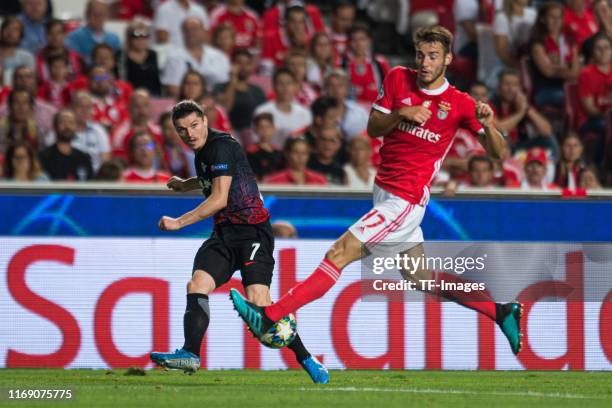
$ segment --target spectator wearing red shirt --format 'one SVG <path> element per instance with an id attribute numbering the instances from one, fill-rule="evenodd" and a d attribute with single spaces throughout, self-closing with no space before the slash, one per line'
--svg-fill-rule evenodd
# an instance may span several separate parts
<path id="1" fill-rule="evenodd" d="M 295 49 L 289 51 L 285 59 L 285 65 L 294 75 L 297 81 L 297 86 L 298 90 L 295 98 L 298 103 L 306 107 L 310 106 L 318 96 L 318 92 L 306 81 L 306 69 L 307 71 L 306 54 L 304 51 Z"/>
<path id="2" fill-rule="evenodd" d="M 69 62 L 64 55 L 59 55 L 50 57 L 47 63 L 50 75 L 49 80 L 42 83 L 38 89 L 38 97 L 59 109 L 64 106 L 64 96 L 69 84 Z"/>
<path id="3" fill-rule="evenodd" d="M 164 112 L 160 117 L 159 122 L 159 126 L 162 132 L 163 140 L 162 148 L 164 159 L 168 166 L 169 171 L 174 175 L 183 178 L 195 177 L 194 158 L 194 152 L 182 142 L 176 130 L 172 121 L 172 116 L 171 112 Z"/>
<path id="4" fill-rule="evenodd" d="M 307 4 L 299 0 L 281 0 L 274 6 L 266 10 L 263 14 L 263 29 L 264 33 L 270 31 L 277 31 L 282 28 L 282 27 L 286 21 L 286 16 L 289 10 L 294 7 L 298 7 L 304 9 L 306 16 L 305 20 L 307 33 L 310 36 L 316 32 L 325 31 L 326 29 L 323 19 L 319 10 L 316 5 Z"/>
<path id="5" fill-rule="evenodd" d="M 348 32 L 355 22 L 356 10 L 355 6 L 350 0 L 335 0 L 333 3 L 330 18 L 330 27 L 329 34 L 337 56 L 343 56 L 348 48 Z"/>
<path id="6" fill-rule="evenodd" d="M 599 34 L 594 42 L 593 57 L 593 62 L 583 68 L 578 79 L 578 86 L 579 108 L 578 115 L 579 131 L 585 145 L 586 157 L 594 163 L 600 163 L 603 158 L 605 138 L 605 122 L 604 115 L 606 111 L 612 107 L 612 40 L 604 34 Z"/>
<path id="7" fill-rule="evenodd" d="M 227 114 L 225 111 L 207 91 L 206 80 L 198 71 L 188 71 L 183 78 L 179 90 L 179 94 L 178 101 L 187 99 L 196 101 L 205 108 L 206 113 L 210 127 L 216 129 L 226 132 L 231 132 L 231 125 Z"/>
<path id="8" fill-rule="evenodd" d="M 534 66 L 533 73 L 534 101 L 537 106 L 553 106 L 563 108 L 565 98 L 563 86 L 565 81 L 577 78 L 580 71 L 580 57 L 577 46 L 570 43 L 568 39 L 562 32 L 563 24 L 563 7 L 560 3 L 547 2 L 539 9 L 538 16 L 531 35 L 531 56 Z"/>
<path id="9" fill-rule="evenodd" d="M 496 95 L 491 102 L 495 110 L 499 129 L 508 137 L 508 141 L 513 151 L 530 148 L 534 146 L 546 147 L 553 151 L 555 157 L 559 149 L 555 139 L 552 126 L 548 120 L 531 105 L 522 89 L 519 71 L 507 69 L 500 73 Z"/>
<path id="10" fill-rule="evenodd" d="M 300 137 L 296 138 L 291 138 L 286 141 L 284 147 L 285 160 L 287 164 L 287 169 L 270 175 L 264 179 L 264 183 L 275 184 L 310 185 L 327 185 L 327 180 L 325 176 L 310 170 L 307 167 L 311 152 L 309 143 L 303 138 Z"/>
<path id="11" fill-rule="evenodd" d="M 117 90 L 114 86 L 114 81 L 112 76 L 104 66 L 93 66 L 90 70 L 88 76 L 88 91 L 93 95 L 94 109 L 94 122 L 101 124 L 111 133 L 116 126 L 128 117 L 127 107 L 122 96 L 117 94 Z"/>
<path id="12" fill-rule="evenodd" d="M 111 77 L 112 87 L 112 92 L 115 98 L 119 99 L 125 104 L 129 103 L 130 96 L 133 90 L 132 85 L 124 80 L 117 79 L 117 71 L 115 51 L 109 45 L 102 43 L 96 45 L 93 49 L 91 54 L 92 66 L 101 66 L 105 68 Z M 88 86 L 88 77 L 84 76 L 80 76 L 75 80 L 71 82 L 64 93 L 64 104 L 70 103 L 71 95 L 75 90 L 85 90 Z"/>
<path id="13" fill-rule="evenodd" d="M 363 24 L 356 24 L 349 30 L 349 48 L 346 55 L 342 61 L 342 67 L 346 70 L 355 94 L 357 101 L 368 103 L 374 102 L 377 98 L 379 89 L 382 85 L 385 76 L 390 69 L 388 61 L 382 56 L 372 55 L 372 40 L 370 31 L 367 25 Z"/>
<path id="14" fill-rule="evenodd" d="M 146 17 L 150 19 L 153 17 L 153 7 L 155 2 L 152 0 L 118 0 L 115 4 L 116 10 L 115 8 L 116 18 L 129 21 L 138 16 L 142 16 Z"/>
<path id="15" fill-rule="evenodd" d="M 146 132 L 153 137 L 157 145 L 162 145 L 162 139 L 161 131 L 159 127 L 151 116 L 151 100 L 150 93 L 146 90 L 141 88 L 134 91 L 131 96 L 128 106 L 128 116 L 115 126 L 111 134 L 112 155 L 117 158 L 128 159 L 129 143 L 135 134 L 141 132 Z"/>
<path id="16" fill-rule="evenodd" d="M 592 5 L 593 14 L 595 18 L 599 28 L 598 34 L 603 33 L 612 38 L 612 8 L 608 0 L 595 0 Z M 584 41 L 582 46 L 581 53 L 583 56 L 585 64 L 591 63 L 593 48 L 593 42 L 597 34 L 595 34 Z"/>
<path id="17" fill-rule="evenodd" d="M 284 59 L 289 49 L 293 48 L 306 50 L 309 43 L 309 37 L 306 20 L 307 20 L 305 9 L 300 6 L 292 6 L 287 9 L 285 15 L 285 24 L 277 30 L 264 30 L 261 58 L 262 70 L 266 73 L 272 72 L 273 68 L 282 66 L 284 63 Z"/>
<path id="18" fill-rule="evenodd" d="M 39 81 L 43 83 L 50 79 L 50 75 L 49 68 L 47 64 L 48 59 L 55 56 L 64 56 L 69 62 L 69 70 L 70 80 L 76 79 L 83 71 L 83 66 L 82 61 L 77 53 L 67 48 L 64 44 L 66 33 L 64 23 L 59 20 L 50 20 L 46 25 L 47 45 L 39 51 L 36 57 L 36 73 Z"/>
<path id="19" fill-rule="evenodd" d="M 578 135 L 572 132 L 571 132 L 564 139 L 561 146 L 561 156 L 556 166 L 554 179 L 555 183 L 561 187 L 575 190 L 578 186 L 578 172 L 587 165 L 583 157 L 583 145 Z"/>
<path id="20" fill-rule="evenodd" d="M 244 0 L 228 0 L 226 5 L 219 5 L 210 15 L 212 30 L 216 30 L 219 25 L 228 24 L 234 28 L 236 35 L 235 44 L 237 48 L 241 48 L 254 49 L 259 47 L 262 31 L 258 16 L 254 12 L 244 5 Z"/>
<path id="21" fill-rule="evenodd" d="M 171 175 L 163 171 L 158 170 L 155 166 L 157 146 L 152 136 L 146 131 L 135 133 L 131 140 L 129 149 L 132 165 L 125 170 L 124 177 L 124 182 L 141 183 L 165 183 L 170 179 Z"/>
<path id="22" fill-rule="evenodd" d="M 567 0 L 564 15 L 563 25 L 567 36 L 571 43 L 575 44 L 580 50 L 580 48 L 585 40 L 595 34 L 599 29 L 596 21 L 591 11 L 587 9 L 585 0 Z"/>
<path id="23" fill-rule="evenodd" d="M 538 147 L 534 147 L 528 151 L 525 161 L 524 169 L 525 171 L 525 178 L 521 186 L 521 190 L 553 190 L 559 188 L 554 184 L 546 182 L 546 170 L 548 162 L 546 150 Z"/>

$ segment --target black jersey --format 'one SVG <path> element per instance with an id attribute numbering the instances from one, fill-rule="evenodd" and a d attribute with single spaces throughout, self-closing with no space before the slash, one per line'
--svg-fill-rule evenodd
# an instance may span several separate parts
<path id="1" fill-rule="evenodd" d="M 226 207 L 213 216 L 215 224 L 228 222 L 234 224 L 258 224 L 269 219 L 268 211 L 263 206 L 262 198 L 258 188 L 254 174 L 240 145 L 231 135 L 209 128 L 206 142 L 203 148 L 196 153 L 194 161 L 197 176 L 205 198 L 211 194 L 212 181 L 215 177 L 224 176 L 232 176 L 232 180 Z"/>

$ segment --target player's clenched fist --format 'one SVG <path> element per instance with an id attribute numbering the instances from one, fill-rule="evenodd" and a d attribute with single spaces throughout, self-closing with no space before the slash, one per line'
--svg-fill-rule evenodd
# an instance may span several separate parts
<path id="1" fill-rule="evenodd" d="M 487 104 L 480 102 L 476 102 L 475 109 L 475 114 L 478 121 L 485 127 L 489 127 L 493 126 L 494 113 L 491 107 Z"/>
<path id="2" fill-rule="evenodd" d="M 398 114 L 407 120 L 421 124 L 425 123 L 432 116 L 432 112 L 426 107 L 422 105 L 416 105 L 418 106 L 403 107 L 398 110 Z"/>
<path id="3" fill-rule="evenodd" d="M 167 231 L 172 231 L 179 230 L 181 226 L 178 220 L 174 218 L 166 216 L 162 216 L 160 220 L 159 221 L 159 226 L 160 230 Z"/>
<path id="4" fill-rule="evenodd" d="M 172 176 L 167 183 L 167 187 L 172 190 L 178 192 L 183 192 L 184 188 L 184 182 L 186 181 L 179 177 L 175 176 Z"/>

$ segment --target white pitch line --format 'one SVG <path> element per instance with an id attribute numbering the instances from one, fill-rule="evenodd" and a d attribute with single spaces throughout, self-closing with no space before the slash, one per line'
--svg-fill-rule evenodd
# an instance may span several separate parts
<path id="1" fill-rule="evenodd" d="M 525 392 L 483 391 L 471 391 L 463 390 L 441 389 L 417 388 L 376 388 L 368 387 L 364 388 L 348 387 L 330 387 L 322 386 L 320 387 L 302 387 L 297 390 L 304 391 L 309 391 L 348 392 L 370 392 L 393 393 L 428 394 L 471 395 L 507 396 L 532 397 L 550 398 L 573 399 L 603 399 L 605 398 L 594 396 L 588 396 L 576 394 L 562 393 L 546 393 L 529 391 Z"/>

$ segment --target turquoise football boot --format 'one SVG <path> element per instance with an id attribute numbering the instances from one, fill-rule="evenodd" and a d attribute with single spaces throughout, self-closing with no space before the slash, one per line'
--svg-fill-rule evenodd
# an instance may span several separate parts
<path id="1" fill-rule="evenodd" d="M 236 290 L 232 288 L 230 291 L 230 298 L 236 311 L 237 311 L 239 315 L 244 321 L 253 335 L 259 339 L 273 326 L 274 322 L 265 315 L 263 308 L 248 301 Z"/>
<path id="2" fill-rule="evenodd" d="M 150 352 L 150 359 L 159 366 L 165 369 L 182 370 L 186 373 L 191 374 L 195 373 L 200 367 L 200 360 L 198 356 L 184 349 L 177 349 L 172 353 Z"/>
<path id="3" fill-rule="evenodd" d="M 515 355 L 522 350 L 522 336 L 520 323 L 523 312 L 523 304 L 516 302 L 512 302 L 501 305 L 498 308 L 498 315 L 496 319 L 497 323 L 508 340 L 510 344 L 512 351 Z"/>

